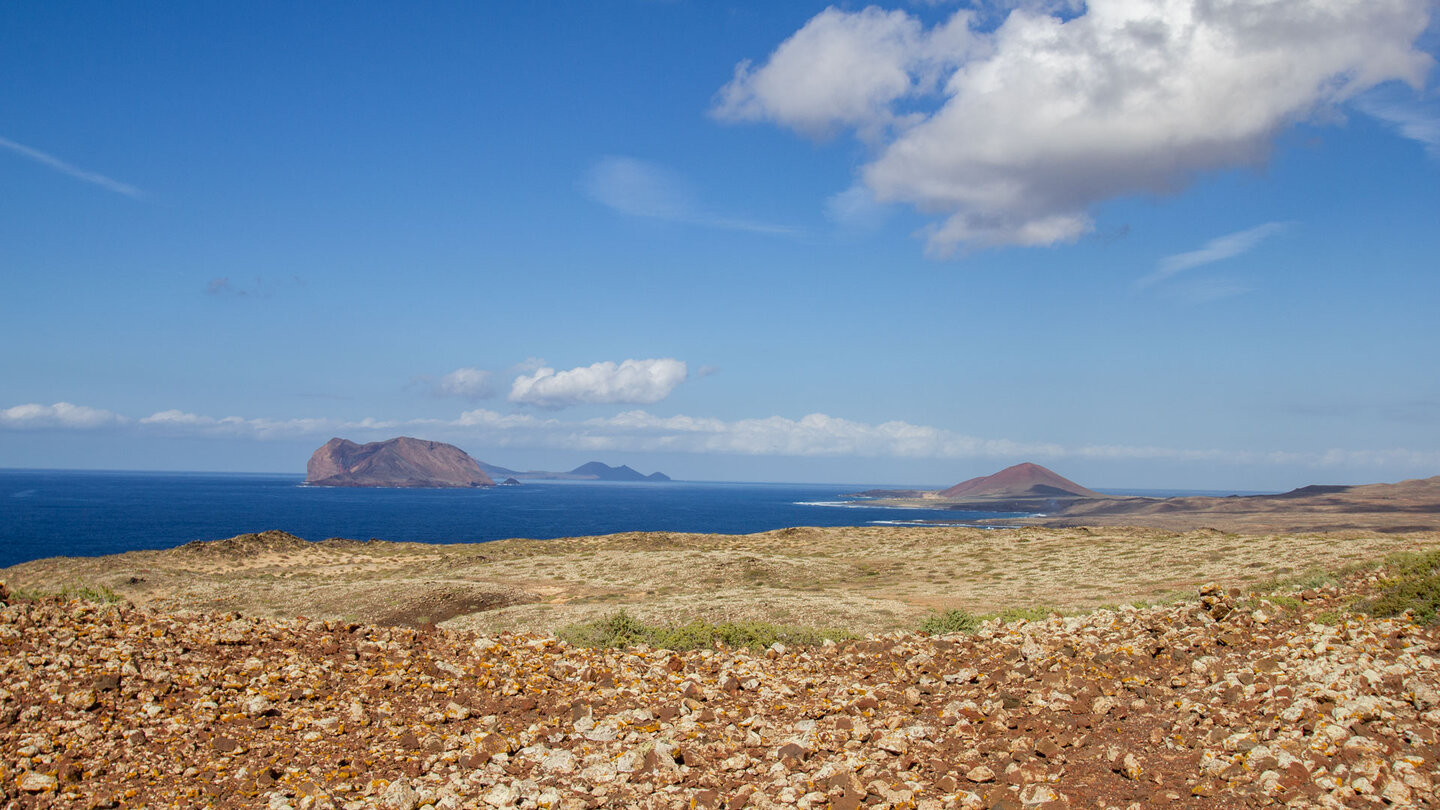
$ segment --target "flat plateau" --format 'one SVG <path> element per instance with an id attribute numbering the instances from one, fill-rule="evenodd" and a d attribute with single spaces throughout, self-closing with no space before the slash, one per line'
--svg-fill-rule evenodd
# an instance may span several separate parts
<path id="1" fill-rule="evenodd" d="M 312 543 L 276 530 L 160 551 L 141 551 L 96 558 L 50 558 L 0 570 L 11 588 L 49 592 L 80 586 L 109 588 L 129 603 L 156 609 L 238 613 L 267 618 L 305 617 L 387 625 L 438 626 L 482 632 L 550 632 L 620 610 L 649 622 L 761 620 L 869 633 L 911 628 L 932 611 L 958 608 L 979 614 L 1012 607 L 1047 607 L 1069 611 L 1137 601 L 1159 601 L 1212 580 L 1243 589 L 1316 570 L 1331 571 L 1398 552 L 1440 548 L 1440 532 L 1391 534 L 1356 531 L 1285 534 L 1236 534 L 1207 529 L 1184 531 L 1114 527 L 979 529 L 959 527 L 801 527 L 748 535 L 633 533 L 577 538 L 442 545 L 330 539 Z"/>

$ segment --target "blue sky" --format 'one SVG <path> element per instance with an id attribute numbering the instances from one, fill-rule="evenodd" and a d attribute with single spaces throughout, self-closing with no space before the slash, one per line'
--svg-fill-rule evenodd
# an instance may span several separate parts
<path id="1" fill-rule="evenodd" d="M 1427 0 L 1305 2 L 1125 0 L 891 4 L 616 2 L 576 4 L 0 4 L 0 466 L 301 472 L 309 452 L 335 434 L 363 442 L 403 434 L 453 442 L 487 463 L 554 470 L 597 459 L 682 478 L 945 485 L 1027 459 L 1097 487 L 1284 489 L 1311 483 L 1358 483 L 1440 475 L 1440 103 L 1436 4 Z"/>

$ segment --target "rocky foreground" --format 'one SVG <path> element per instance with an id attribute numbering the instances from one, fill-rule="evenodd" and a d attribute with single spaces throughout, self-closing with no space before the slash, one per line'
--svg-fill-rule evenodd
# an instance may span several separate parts
<path id="1" fill-rule="evenodd" d="M 279 621 L 224 615 L 174 614 L 76 601 L 14 601 L 0 610 L 0 794 L 13 807 L 483 808 L 708 807 L 1064 808 L 1069 807 L 1434 806 L 1440 758 L 1440 634 L 1406 620 L 1348 616 L 1333 625 L 1314 623 L 1348 596 L 1355 583 L 1278 605 L 1205 586 L 1200 602 L 1032 622 L 988 623 L 976 634 L 930 637 L 901 633 L 805 650 L 579 650 L 551 638 L 504 634 L 489 636 L 300 619 Z"/>

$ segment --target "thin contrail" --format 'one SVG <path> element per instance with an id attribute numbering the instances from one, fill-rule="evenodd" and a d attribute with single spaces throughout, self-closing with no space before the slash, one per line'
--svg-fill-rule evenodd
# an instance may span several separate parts
<path id="1" fill-rule="evenodd" d="M 98 173 L 83 170 L 49 154 L 2 137 L 0 137 L 0 146 L 75 178 L 130 197 L 137 200 L 144 199 L 145 193 L 135 187 Z"/>

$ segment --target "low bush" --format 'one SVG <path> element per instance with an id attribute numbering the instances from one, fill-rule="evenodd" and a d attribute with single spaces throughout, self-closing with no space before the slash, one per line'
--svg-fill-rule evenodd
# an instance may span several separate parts
<path id="1" fill-rule="evenodd" d="M 38 600 L 57 597 L 65 601 L 79 600 L 109 604 L 121 602 L 121 597 L 114 590 L 106 586 L 95 586 L 80 584 L 68 584 L 57 590 L 47 590 L 38 588 L 28 589 L 17 589 L 13 594 L 16 598 L 28 600 Z"/>
<path id="2" fill-rule="evenodd" d="M 629 647 L 643 644 L 655 648 L 682 650 L 709 647 L 719 643 L 734 647 L 764 649 L 778 642 L 789 647 L 821 645 L 825 640 L 838 641 L 853 638 L 854 634 L 841 629 L 804 627 L 756 622 L 735 622 L 715 623 L 697 620 L 681 625 L 670 626 L 648 625 L 622 610 L 593 621 L 569 625 L 558 632 L 559 637 L 572 644 L 587 647 Z"/>
<path id="3" fill-rule="evenodd" d="M 923 619 L 917 628 L 919 632 L 932 635 L 975 632 L 985 620 L 994 619 L 1007 623 L 1018 621 L 1043 621 L 1056 611 L 1048 607 L 1013 607 L 991 614 L 977 615 L 958 609 L 933 613 Z"/>
<path id="4" fill-rule="evenodd" d="M 1388 558 L 1378 594 L 1360 605 L 1360 609 L 1378 616 L 1395 616 L 1411 609 L 1418 622 L 1433 623 L 1440 619 L 1440 550 L 1422 553 L 1410 552 Z"/>
<path id="5" fill-rule="evenodd" d="M 1028 622 L 1041 621 L 1048 619 L 1051 614 L 1056 611 L 1048 607 L 1016 607 L 1003 610 L 995 617 L 1006 623 L 1024 620 Z"/>
<path id="6" fill-rule="evenodd" d="M 963 610 L 955 609 L 940 613 L 935 613 L 925 618 L 918 628 L 920 632 L 930 635 L 938 635 L 954 633 L 970 633 L 978 629 L 982 619 Z"/>
<path id="7" fill-rule="evenodd" d="M 1326 587 L 1338 584 L 1337 574 L 1315 569 L 1311 569 L 1292 576 L 1278 577 L 1257 582 L 1249 588 L 1256 593 L 1265 594 L 1280 592 L 1296 592 Z"/>

